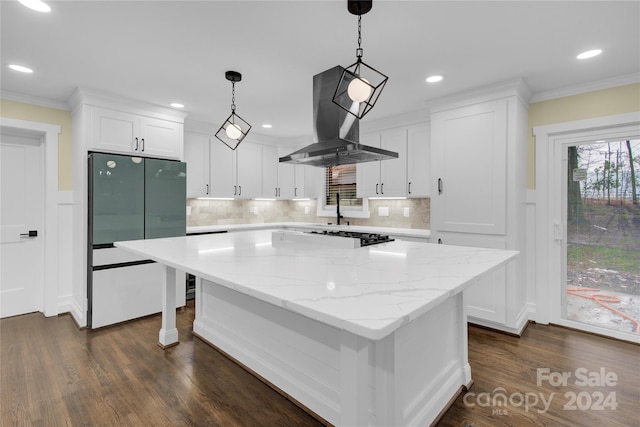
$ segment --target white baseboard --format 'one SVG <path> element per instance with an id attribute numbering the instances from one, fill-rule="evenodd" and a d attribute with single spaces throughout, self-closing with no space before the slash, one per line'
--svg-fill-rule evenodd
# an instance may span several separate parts
<path id="1" fill-rule="evenodd" d="M 58 298 L 57 305 L 57 313 L 60 314 L 67 313 L 71 312 L 72 302 L 72 295 L 67 295 L 63 296 L 59 296 Z"/>
<path id="2" fill-rule="evenodd" d="M 82 328 L 87 326 L 86 314 L 81 306 L 80 307 L 74 299 L 70 303 L 70 307 L 69 312 L 74 319 L 78 326 Z"/>

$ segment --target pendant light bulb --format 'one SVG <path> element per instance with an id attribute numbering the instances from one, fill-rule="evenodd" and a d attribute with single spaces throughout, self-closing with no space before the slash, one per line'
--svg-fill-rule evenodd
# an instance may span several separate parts
<path id="1" fill-rule="evenodd" d="M 242 131 L 240 127 L 236 124 L 230 124 L 226 127 L 225 131 L 227 136 L 231 139 L 235 140 L 239 139 L 242 134 Z"/>
<path id="2" fill-rule="evenodd" d="M 371 95 L 372 89 L 369 83 L 366 79 L 362 78 L 355 78 L 349 83 L 348 88 L 348 94 L 351 100 L 360 103 L 366 101 Z"/>

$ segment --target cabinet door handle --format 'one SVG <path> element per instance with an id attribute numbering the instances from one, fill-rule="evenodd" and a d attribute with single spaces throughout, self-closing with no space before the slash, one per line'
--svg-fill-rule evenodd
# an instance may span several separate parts
<path id="1" fill-rule="evenodd" d="M 145 140 L 143 137 L 141 140 L 141 151 L 144 152 L 145 146 Z"/>
<path id="2" fill-rule="evenodd" d="M 242 186 L 238 185 L 238 196 L 241 196 L 241 187 Z"/>
<path id="3" fill-rule="evenodd" d="M 443 242 L 441 238 L 439 238 L 437 243 L 439 244 L 443 244 Z"/>
<path id="4" fill-rule="evenodd" d="M 135 139 L 135 147 L 134 151 L 138 151 L 139 147 L 139 141 L 137 137 Z"/>
<path id="5" fill-rule="evenodd" d="M 443 190 L 442 179 L 440 178 L 438 178 L 438 193 L 439 195 L 442 194 Z"/>
<path id="6" fill-rule="evenodd" d="M 294 197 L 297 197 L 297 187 L 294 187 Z"/>
<path id="7" fill-rule="evenodd" d="M 376 194 L 379 194 L 378 189 L 379 184 L 377 182 L 376 187 Z"/>
<path id="8" fill-rule="evenodd" d="M 237 195 L 237 186 L 234 185 L 234 196 Z"/>
<path id="9" fill-rule="evenodd" d="M 384 194 L 383 187 L 384 184 L 382 184 L 384 183 L 380 184 L 381 193 L 382 195 Z"/>
<path id="10" fill-rule="evenodd" d="M 411 182 L 408 182 L 408 194 L 411 194 Z"/>
<path id="11" fill-rule="evenodd" d="M 277 198 L 278 194 L 278 189 L 279 188 L 275 187 L 275 195 Z"/>
<path id="12" fill-rule="evenodd" d="M 209 195 L 209 184 L 206 184 L 206 195 Z"/>

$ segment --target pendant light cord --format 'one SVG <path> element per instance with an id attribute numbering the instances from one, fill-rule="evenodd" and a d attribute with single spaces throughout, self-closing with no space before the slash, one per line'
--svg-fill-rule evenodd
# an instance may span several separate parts
<path id="1" fill-rule="evenodd" d="M 356 50 L 356 55 L 359 61 L 363 55 L 363 50 L 361 47 L 362 40 L 361 33 L 361 19 L 362 15 L 358 15 L 358 47 Z"/>
<path id="2" fill-rule="evenodd" d="M 235 107 L 236 109 L 235 102 L 235 82 L 232 82 L 232 99 L 231 108 L 232 112 L 235 112 Z"/>

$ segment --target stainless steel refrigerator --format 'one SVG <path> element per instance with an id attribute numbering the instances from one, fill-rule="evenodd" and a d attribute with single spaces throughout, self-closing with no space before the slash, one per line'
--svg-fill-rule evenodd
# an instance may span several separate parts
<path id="1" fill-rule="evenodd" d="M 88 327 L 96 328 L 160 312 L 162 308 L 162 266 L 150 260 L 140 258 L 114 247 L 113 243 L 119 241 L 181 236 L 186 235 L 186 162 L 113 154 L 89 153 L 89 160 L 88 271 Z M 182 284 L 177 291 L 178 305 L 184 305 L 185 291 Z"/>

